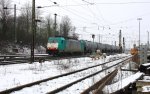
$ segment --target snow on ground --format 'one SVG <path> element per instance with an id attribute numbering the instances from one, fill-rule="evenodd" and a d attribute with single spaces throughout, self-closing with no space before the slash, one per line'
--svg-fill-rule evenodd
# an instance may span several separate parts
<path id="1" fill-rule="evenodd" d="M 11 54 L 24 54 L 29 55 L 31 52 L 31 46 L 29 45 L 16 44 L 11 42 L 0 42 L 0 55 Z M 46 53 L 46 48 L 41 45 L 36 46 L 38 45 L 36 45 L 34 51 L 35 54 L 39 54 L 38 53 L 42 54 Z"/>
<path id="2" fill-rule="evenodd" d="M 42 65 L 37 62 L 36 62 L 33 64 L 27 64 L 29 63 L 23 64 L 19 64 L 3 66 L 0 66 L 0 78 L 1 82 L 0 87 L 0 91 L 17 86 L 25 84 L 31 82 L 46 78 L 55 76 L 61 74 L 67 73 L 72 71 L 88 67 L 94 65 L 102 63 L 106 61 L 109 61 L 119 57 L 127 56 L 127 54 L 119 54 L 112 56 L 114 55 L 107 56 L 107 58 L 105 60 L 103 59 L 92 61 L 92 59 L 88 57 L 84 58 L 66 59 L 49 61 L 45 61 Z M 59 84 L 55 85 L 57 81 L 53 80 L 48 82 L 42 83 L 39 85 L 33 86 L 33 88 L 32 90 L 27 88 L 20 90 L 22 91 L 14 92 L 14 94 L 44 94 L 48 91 L 50 91 L 64 84 L 72 82 L 77 77 L 84 77 L 84 74 L 89 74 L 93 72 L 97 71 L 103 68 L 102 66 L 90 70 L 84 71 L 85 72 L 74 74 L 76 75 L 67 76 L 68 78 L 65 77 L 59 78 L 61 83 L 57 83 Z M 78 94 L 82 89 L 82 91 L 86 88 L 87 88 L 92 84 L 98 80 L 105 76 L 106 70 L 103 74 L 102 72 L 101 74 L 94 77 L 92 77 L 74 85 L 76 87 L 71 87 L 66 90 L 61 92 L 61 94 Z M 65 92 L 67 91 L 71 93 L 69 93 Z"/>

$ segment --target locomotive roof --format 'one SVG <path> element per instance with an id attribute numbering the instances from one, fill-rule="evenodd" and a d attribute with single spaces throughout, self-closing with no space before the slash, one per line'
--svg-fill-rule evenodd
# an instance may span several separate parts
<path id="1" fill-rule="evenodd" d="M 56 37 L 60 38 L 59 37 L 66 39 L 70 39 L 79 40 L 77 38 L 71 37 L 67 36 L 69 37 L 59 36 L 54 36 Z"/>

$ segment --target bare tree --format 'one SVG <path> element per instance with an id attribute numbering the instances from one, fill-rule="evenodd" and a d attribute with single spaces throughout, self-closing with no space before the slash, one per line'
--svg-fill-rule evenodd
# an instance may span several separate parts
<path id="1" fill-rule="evenodd" d="M 72 33 L 72 37 L 75 39 L 78 39 L 79 37 L 77 33 L 75 33 L 76 29 L 76 27 L 72 27 L 72 31 L 71 29 Z"/>
<path id="2" fill-rule="evenodd" d="M 32 11 L 31 4 L 30 3 L 26 3 L 22 9 L 21 10 L 21 14 L 18 18 L 18 22 L 17 29 L 18 27 L 17 31 L 18 29 L 18 36 L 19 34 L 18 38 L 20 41 L 27 42 L 29 43 L 31 39 L 32 29 L 31 31 L 32 21 Z M 36 9 L 36 28 L 37 28 L 38 28 L 39 25 L 38 24 L 39 21 L 41 20 L 40 15 L 42 12 L 38 9 Z M 38 36 L 40 32 L 36 31 L 40 29 L 37 29 L 36 30 L 35 34 L 35 38 L 37 38 L 34 40 L 39 40 L 38 39 Z M 36 41 L 34 41 L 36 42 L 38 41 Z"/>
<path id="3" fill-rule="evenodd" d="M 18 41 L 27 42 L 29 42 L 31 39 L 31 31 L 30 33 L 31 29 L 31 22 L 32 18 L 31 19 L 32 15 L 31 5 L 28 3 L 27 2 L 21 10 L 21 13 L 19 17 L 18 16 L 17 27 Z"/>
<path id="4" fill-rule="evenodd" d="M 71 30 L 72 26 L 71 25 L 71 21 L 69 17 L 68 16 L 64 16 L 61 21 L 60 26 L 60 34 L 65 37 L 68 37 L 69 33 Z"/>
<path id="5" fill-rule="evenodd" d="M 50 15 L 46 17 L 45 24 L 47 34 L 47 38 L 51 36 L 54 36 L 54 31 L 53 27 L 54 21 L 50 16 Z"/>
<path id="6" fill-rule="evenodd" d="M 8 9 L 4 9 L 4 7 L 11 7 L 10 4 L 10 0 L 0 0 L 0 21 L 1 31 L 0 30 L 1 35 L 0 33 L 1 37 L 0 35 L 1 39 L 6 39 L 6 34 L 8 30 L 7 31 L 8 27 L 8 20 L 10 16 L 11 12 L 12 11 Z"/>
<path id="7" fill-rule="evenodd" d="M 26 28 L 26 31 L 28 34 L 30 29 L 32 17 L 32 11 L 30 3 L 26 3 L 24 6 L 24 8 L 22 8 L 21 15 L 21 16 L 25 17 L 25 21 L 26 25 L 25 24 Z"/>

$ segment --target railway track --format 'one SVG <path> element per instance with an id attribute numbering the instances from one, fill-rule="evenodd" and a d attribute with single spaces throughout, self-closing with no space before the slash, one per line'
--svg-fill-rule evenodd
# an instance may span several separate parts
<path id="1" fill-rule="evenodd" d="M 100 67 L 106 64 L 110 63 L 113 61 L 103 63 L 101 64 L 96 65 L 81 69 L 71 72 L 60 75 L 54 76 L 55 77 L 51 77 L 44 79 L 40 80 L 30 83 L 22 85 L 12 88 L 2 91 L 0 91 L 0 94 L 7 94 L 13 92 L 17 92 L 18 90 L 25 89 L 27 86 L 28 88 L 29 89 L 35 86 L 36 85 L 38 85 L 38 87 L 37 88 L 43 87 L 43 84 L 41 83 L 46 83 L 47 81 L 47 88 L 53 87 L 54 88 L 50 88 L 53 90 L 48 92 L 46 91 L 47 94 L 53 94 L 58 93 L 80 82 L 96 75 L 105 71 L 106 70 L 110 69 L 116 66 L 126 62 L 127 61 L 132 57 L 124 57 L 124 59 L 123 60 L 116 63 L 103 69 Z M 59 87 L 56 87 L 58 83 L 59 83 L 61 82 L 59 81 L 64 81 L 62 82 L 61 83 L 63 83 L 63 85 Z M 92 69 L 95 68 L 97 69 L 97 71 L 91 72 L 91 69 Z M 109 76 L 111 76 L 111 77 L 108 78 L 111 78 L 112 77 L 112 74 L 111 72 Z M 71 80 L 66 79 L 66 77 L 71 78 Z M 106 79 L 102 79 L 104 80 L 101 82 L 105 82 L 105 83 L 108 81 L 104 81 Z M 78 76 L 76 75 L 80 75 L 80 77 L 75 77 L 73 76 Z M 89 73 L 90 71 L 91 73 L 87 75 L 85 74 Z M 55 82 L 55 87 L 54 85 Z M 108 76 L 107 74 L 106 76 Z M 59 79 L 63 79 L 61 80 Z M 37 84 L 41 84 L 39 85 Z"/>
<path id="2" fill-rule="evenodd" d="M 30 55 L 0 55 L 0 65 L 6 65 L 13 64 L 26 63 L 30 61 Z M 39 55 L 35 55 L 35 58 L 36 62 L 39 58 L 43 58 L 44 59 L 49 57 L 49 56 L 45 54 L 41 55 L 43 54 Z"/>
<path id="3" fill-rule="evenodd" d="M 88 88 L 81 93 L 82 94 L 88 94 L 93 91 L 93 94 L 101 94 L 101 92 L 105 85 L 112 81 L 113 78 L 117 75 L 118 69 L 115 69 L 115 70 L 104 77 Z"/>
<path id="4" fill-rule="evenodd" d="M 6 65 L 15 64 L 30 63 L 31 60 L 31 56 L 29 55 L 0 55 L 0 65 Z M 35 54 L 34 58 L 35 60 L 35 62 L 40 62 L 40 60 L 46 61 L 47 59 L 47 61 L 50 60 L 58 60 L 63 58 L 64 59 L 78 58 L 81 57 L 89 57 L 89 55 L 85 55 L 75 56 L 65 56 L 57 57 L 51 56 L 47 54 Z"/>
<path id="5" fill-rule="evenodd" d="M 30 63 L 31 58 L 30 55 L 0 55 L 0 65 L 6 65 L 15 64 Z M 42 54 L 38 55 L 38 54 L 34 56 L 35 61 L 39 62 L 39 60 L 44 60 L 42 61 L 49 60 L 54 60 L 63 59 L 61 58 L 65 59 L 74 58 L 85 57 L 88 55 L 80 56 L 69 56 L 65 57 L 67 56 L 55 57 L 51 56 L 47 54 Z"/>

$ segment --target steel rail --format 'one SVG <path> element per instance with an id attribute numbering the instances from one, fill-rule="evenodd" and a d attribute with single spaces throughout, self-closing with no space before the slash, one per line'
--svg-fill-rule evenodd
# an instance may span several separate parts
<path id="1" fill-rule="evenodd" d="M 117 70 L 118 71 L 116 68 L 115 70 L 104 77 L 94 84 L 82 92 L 81 94 L 89 94 L 89 92 L 93 90 L 98 89 L 98 87 L 101 85 L 99 84 L 104 85 L 103 83 L 107 81 L 106 80 L 110 77 L 113 78 L 112 75 L 113 74 L 117 74 Z M 111 81 L 111 79 L 108 80 Z"/>
<path id="2" fill-rule="evenodd" d="M 105 79 L 102 80 L 102 84 L 100 84 L 98 88 L 94 91 L 94 94 L 99 94 L 103 91 L 102 90 L 106 84 L 110 83 L 117 74 L 118 70 L 117 69 L 111 73 L 110 76 L 109 76 Z"/>
<path id="3" fill-rule="evenodd" d="M 23 63 L 19 63 L 15 62 L 17 63 L 13 62 L 13 61 L 18 60 L 24 60 L 29 61 L 25 63 L 28 63 L 31 59 L 32 58 L 28 55 L 20 55 L 22 56 L 16 55 L 1 55 L 0 58 L 0 65 L 4 65 L 15 64 L 21 64 Z M 66 56 L 64 57 L 65 56 L 61 57 L 53 57 L 49 55 L 47 55 L 43 54 L 45 55 L 40 54 L 42 55 L 35 54 L 35 58 L 34 56 L 35 61 L 37 61 L 37 62 L 41 59 L 45 61 L 45 60 L 49 60 L 49 59 L 53 60 L 57 60 L 62 58 L 66 59 L 71 58 L 77 58 L 80 56 L 73 56 L 69 57 L 71 56 L 67 57 Z M 11 62 L 12 60 L 12 63 L 9 62 Z"/>
<path id="4" fill-rule="evenodd" d="M 0 94 L 6 94 L 4 93 L 8 94 L 6 93 L 11 93 L 11 92 L 19 90 L 26 87 L 30 87 L 34 85 L 39 84 L 43 82 L 44 82 L 55 79 L 61 77 L 73 74 L 79 72 L 89 69 L 95 67 L 106 64 L 114 61 L 110 61 L 108 62 L 104 62 L 106 63 L 99 64 L 85 68 L 81 69 L 71 72 L 59 75 L 52 77 L 47 78 L 33 82 L 19 86 L 11 88 L 6 90 L 0 91 Z M 115 61 L 119 60 L 118 58 L 117 60 L 113 60 Z M 122 57 L 125 58 L 127 57 Z M 131 58 L 130 56 L 129 58 Z M 122 58 L 121 57 L 121 59 L 122 59 Z"/>
<path id="5" fill-rule="evenodd" d="M 28 63 L 26 62 L 30 61 L 30 56 L 28 55 L 1 55 L 0 58 L 1 56 L 0 61 L 0 65 L 4 65 L 17 64 Z M 35 55 L 35 61 L 39 61 L 39 59 L 44 59 L 45 60 L 47 58 L 51 58 L 49 57 L 51 56 L 47 55 L 43 54 L 45 55 Z M 20 63 L 19 61 L 20 59 Z"/>
<path id="6" fill-rule="evenodd" d="M 48 94 L 53 94 L 57 93 L 66 89 L 74 84 L 75 84 L 81 81 L 93 76 L 98 74 L 102 72 L 115 66 L 121 63 L 122 63 L 127 60 L 131 58 L 132 57 L 130 57 L 126 59 L 117 63 L 106 68 L 95 73 L 91 74 L 87 76 L 77 80 L 68 84 L 58 88 L 52 91 L 45 93 Z"/>

